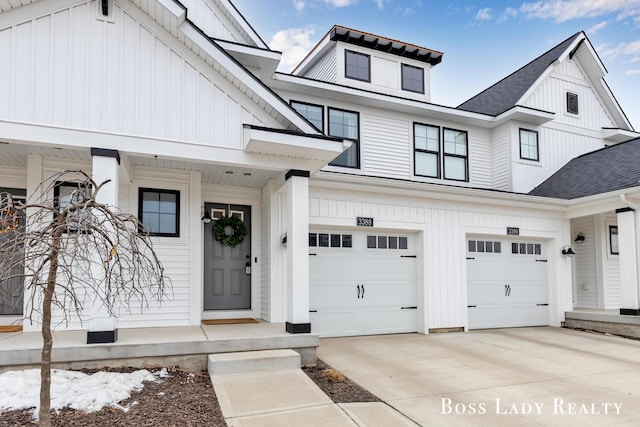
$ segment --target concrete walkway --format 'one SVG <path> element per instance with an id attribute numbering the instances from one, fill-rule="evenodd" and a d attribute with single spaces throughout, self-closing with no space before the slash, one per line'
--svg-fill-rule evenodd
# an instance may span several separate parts
<path id="1" fill-rule="evenodd" d="M 557 328 L 519 328 L 461 333 L 420 335 L 416 334 L 326 339 L 322 339 L 318 352 L 319 357 L 414 421 L 424 426 L 639 426 L 640 421 L 640 341 Z"/>

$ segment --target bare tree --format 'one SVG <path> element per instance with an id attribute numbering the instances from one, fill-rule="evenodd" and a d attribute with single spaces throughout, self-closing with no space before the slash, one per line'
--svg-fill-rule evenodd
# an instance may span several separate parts
<path id="1" fill-rule="evenodd" d="M 54 314 L 59 323 L 68 323 L 76 318 L 82 321 L 90 304 L 102 304 L 109 316 L 117 317 L 123 309 L 129 311 L 135 306 L 143 310 L 150 300 L 162 301 L 170 285 L 148 235 L 137 218 L 129 214 L 118 212 L 114 207 L 98 202 L 97 195 L 109 181 L 97 184 L 83 171 L 64 171 L 44 181 L 35 193 L 42 195 L 36 200 L 27 199 L 24 203 L 17 202 L 6 194 L 0 194 L 0 267 L 0 290 L 10 289 L 9 283 L 22 282 L 26 301 L 24 318 L 42 323 L 43 344 L 41 362 L 41 383 L 39 417 L 40 425 L 50 426 L 50 400 L 52 345 L 52 319 Z M 63 182 L 73 190 L 63 195 L 55 189 Z"/>

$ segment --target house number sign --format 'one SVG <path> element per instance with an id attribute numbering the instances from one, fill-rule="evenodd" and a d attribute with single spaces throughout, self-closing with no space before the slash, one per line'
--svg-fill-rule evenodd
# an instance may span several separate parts
<path id="1" fill-rule="evenodd" d="M 358 226 L 369 227 L 373 227 L 374 223 L 374 219 L 373 218 L 365 217 L 357 217 L 357 220 L 356 225 Z"/>
<path id="2" fill-rule="evenodd" d="M 507 235 L 513 235 L 518 236 L 519 234 L 519 228 L 517 227 L 507 227 Z"/>

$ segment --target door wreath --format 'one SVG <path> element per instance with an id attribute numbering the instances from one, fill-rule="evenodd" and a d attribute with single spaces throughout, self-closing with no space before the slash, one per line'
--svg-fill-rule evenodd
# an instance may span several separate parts
<path id="1" fill-rule="evenodd" d="M 235 247 L 244 240 L 247 231 L 244 223 L 239 217 L 234 217 L 224 216 L 217 220 L 213 230 L 215 239 L 223 245 L 228 246 Z"/>

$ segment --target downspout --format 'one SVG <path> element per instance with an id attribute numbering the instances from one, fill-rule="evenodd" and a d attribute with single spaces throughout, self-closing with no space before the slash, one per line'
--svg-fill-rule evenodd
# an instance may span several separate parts
<path id="1" fill-rule="evenodd" d="M 634 210 L 634 221 L 636 237 L 635 241 L 636 249 L 636 276 L 639 281 L 640 279 L 640 264 L 638 261 L 638 257 L 640 248 L 639 243 L 640 236 L 638 228 L 638 219 L 639 211 L 640 207 L 627 199 L 626 194 L 620 194 L 619 198 L 621 202 L 630 208 Z M 635 285 L 638 286 L 638 284 Z"/>

